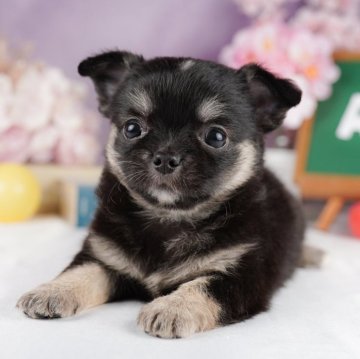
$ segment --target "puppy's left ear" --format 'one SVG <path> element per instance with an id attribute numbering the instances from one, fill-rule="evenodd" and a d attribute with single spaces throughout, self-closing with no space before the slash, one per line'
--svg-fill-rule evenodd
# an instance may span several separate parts
<path id="1" fill-rule="evenodd" d="M 131 69 L 144 60 L 142 56 L 137 55 L 124 51 L 112 51 L 110 52 L 106 52 L 86 59 L 81 62 L 78 67 L 78 71 L 81 76 L 89 76 L 93 82 L 98 95 L 99 105 L 99 111 L 106 116 L 108 115 L 108 106 L 119 86 Z"/>
<path id="2" fill-rule="evenodd" d="M 273 130 L 281 125 L 286 113 L 290 108 L 295 106 L 300 103 L 301 97 L 301 90 L 289 80 L 277 77 L 258 65 L 254 64 L 249 64 L 242 67 L 238 72 L 245 77 L 250 93 L 250 99 L 255 111 L 255 119 L 258 125 L 265 133 Z"/>

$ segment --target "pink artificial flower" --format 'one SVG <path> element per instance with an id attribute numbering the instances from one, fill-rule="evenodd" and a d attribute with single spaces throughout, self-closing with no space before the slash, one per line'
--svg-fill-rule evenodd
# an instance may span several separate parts
<path id="1" fill-rule="evenodd" d="M 45 64 L 40 66 L 43 79 L 43 80 L 47 85 L 48 88 L 53 92 L 56 97 L 60 96 L 69 92 L 71 87 L 71 81 L 65 77 L 63 73 L 60 69 L 53 67 L 45 67 Z"/>
<path id="2" fill-rule="evenodd" d="M 286 26 L 276 22 L 274 23 L 262 23 L 256 24 L 250 28 L 247 28 L 236 33 L 231 44 L 226 46 L 220 53 L 220 61 L 229 66 L 234 68 L 238 68 L 250 62 L 255 62 L 280 75 L 286 76 L 290 74 L 294 73 L 294 67 L 292 62 L 288 59 L 286 51 L 289 41 L 290 32 Z"/>
<path id="3" fill-rule="evenodd" d="M 54 126 L 50 125 L 37 130 L 32 136 L 29 145 L 29 158 L 31 162 L 36 163 L 51 163 L 54 159 L 55 153 L 55 149 L 60 137 L 60 131 Z"/>
<path id="4" fill-rule="evenodd" d="M 262 65 L 268 69 L 284 77 L 288 76 L 294 73 L 294 67 L 292 62 L 288 60 L 287 51 L 287 46 L 291 39 L 292 34 L 287 27 L 280 23 L 266 23 L 255 25 L 253 36 L 251 38 L 252 46 L 255 50 L 256 57 L 260 63 Z"/>
<path id="5" fill-rule="evenodd" d="M 273 22 L 264 22 L 255 24 L 253 28 L 252 41 L 252 45 L 256 52 L 257 56 L 264 58 L 271 57 L 279 53 L 279 46 L 281 47 L 284 42 L 284 37 L 289 38 L 289 32 L 279 23 Z M 279 41 L 279 36 L 283 37 L 280 43 Z"/>
<path id="6" fill-rule="evenodd" d="M 344 14 L 355 14 L 359 15 L 360 11 L 360 7 L 359 0 L 307 0 L 307 5 L 320 11 L 327 11 L 336 12 Z"/>
<path id="7" fill-rule="evenodd" d="M 236 69 L 239 68 L 245 64 L 256 61 L 257 59 L 254 49 L 252 49 L 251 44 L 251 38 L 244 32 L 240 31 L 234 35 L 232 44 L 228 45 L 224 47 L 220 54 L 220 61 L 228 66 Z"/>
<path id="8" fill-rule="evenodd" d="M 332 58 L 333 48 L 330 42 L 324 37 L 319 35 L 315 36 L 308 31 L 299 27 L 298 31 L 294 31 L 291 40 L 288 45 L 287 52 L 289 60 L 294 64 L 295 72 L 307 80 L 310 93 L 318 100 L 323 100 L 329 97 L 331 93 L 332 84 L 339 78 L 340 73 Z"/>
<path id="9" fill-rule="evenodd" d="M 4 69 L 9 61 L 9 50 L 7 42 L 2 38 L 0 38 L 0 71 L 4 70 Z"/>
<path id="10" fill-rule="evenodd" d="M 99 116 L 93 112 L 87 111 L 83 111 L 82 116 L 83 119 L 82 126 L 85 131 L 96 136 L 99 134 L 100 128 L 100 124 L 101 124 Z"/>
<path id="11" fill-rule="evenodd" d="M 98 150 L 97 138 L 99 123 L 99 118 L 84 108 L 84 101 L 86 90 L 85 85 L 68 79 L 60 69 L 36 62 L 30 62 L 23 56 L 15 55 L 10 52 L 8 44 L 5 40 L 0 39 L 0 161 L 6 161 L 42 163 L 57 161 L 64 164 L 91 164 L 97 160 Z"/>
<path id="12" fill-rule="evenodd" d="M 98 142 L 95 137 L 84 130 L 81 129 L 76 131 L 63 133 L 56 147 L 55 152 L 55 161 L 60 164 L 69 165 L 86 165 L 93 164 L 96 160 L 98 156 L 99 152 L 99 147 Z"/>
<path id="13" fill-rule="evenodd" d="M 335 50 L 359 51 L 360 41 L 360 16 L 358 12 L 353 12 L 346 14 L 342 14 L 335 12 L 314 9 L 305 7 L 297 12 L 291 22 L 296 25 L 309 29 L 312 33 L 319 34 L 327 38 L 331 43 Z"/>
<path id="14" fill-rule="evenodd" d="M 20 79 L 27 70 L 29 66 L 27 62 L 22 59 L 11 59 L 7 65 L 7 67 L 4 72 L 10 77 L 13 83 L 13 87 L 15 88 Z"/>
<path id="15" fill-rule="evenodd" d="M 82 107 L 79 102 L 74 100 L 70 95 L 64 95 L 57 99 L 53 109 L 52 117 L 54 124 L 65 131 L 67 130 L 71 130 L 73 131 L 81 128 L 83 124 L 84 120 L 83 115 L 83 111 Z"/>
<path id="16" fill-rule="evenodd" d="M 238 6 L 241 12 L 249 17 L 254 18 L 263 19 L 267 19 L 271 18 L 272 20 L 281 18 L 285 17 L 287 11 L 286 7 L 290 3 L 294 3 L 299 1 L 297 0 L 233 0 Z"/>
<path id="17" fill-rule="evenodd" d="M 28 149 L 30 141 L 31 135 L 25 129 L 13 126 L 0 134 L 0 162 L 14 162 L 23 163 L 28 160 Z"/>
<path id="18" fill-rule="evenodd" d="M 276 22 L 269 23 L 259 23 L 238 32 L 234 37 L 232 43 L 224 48 L 220 55 L 220 61 L 231 67 L 239 68 L 249 62 L 256 62 L 273 72 L 283 77 L 301 79 L 302 87 L 306 87 L 306 93 L 301 104 L 290 113 L 292 120 L 288 120 L 284 123 L 293 126 L 299 122 L 298 117 L 307 118 L 311 116 L 310 112 L 315 109 L 316 100 L 322 100 L 330 96 L 332 83 L 339 77 L 339 71 L 332 58 L 333 46 L 324 36 L 311 34 L 306 28 L 298 26 L 290 26 Z"/>

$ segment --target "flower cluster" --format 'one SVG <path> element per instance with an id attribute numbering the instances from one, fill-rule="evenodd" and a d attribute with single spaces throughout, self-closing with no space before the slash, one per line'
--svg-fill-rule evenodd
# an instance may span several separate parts
<path id="1" fill-rule="evenodd" d="M 360 42 L 360 0 L 275 0 L 271 1 L 267 0 L 233 0 L 238 6 L 241 12 L 250 18 L 258 21 L 282 21 L 300 25 L 308 29 L 314 33 L 323 35 L 332 42 L 335 50 L 343 50 L 358 51 Z"/>
<path id="2" fill-rule="evenodd" d="M 300 0 L 270 0 L 234 0 L 240 11 L 244 14 L 250 18 L 256 18 L 261 20 L 274 19 L 283 19 L 288 16 L 292 6 L 298 4 Z"/>
<path id="3" fill-rule="evenodd" d="M 75 164 L 92 164 L 97 160 L 99 149 L 97 137 L 98 129 L 98 120 L 96 116 L 85 109 L 83 103 L 86 91 L 82 85 L 67 78 L 59 69 L 35 62 L 31 62 L 20 56 L 14 56 L 5 41 L 0 39 L 0 162 L 17 162 Z"/>
<path id="4" fill-rule="evenodd" d="M 333 48 L 331 42 L 321 35 L 315 35 L 303 27 L 295 27 L 279 22 L 261 22 L 238 32 L 234 37 L 232 43 L 224 48 L 220 55 L 220 60 L 225 64 L 234 68 L 239 68 L 243 65 L 250 62 L 256 62 L 283 77 L 292 78 L 303 91 L 303 98 L 299 105 L 289 111 L 285 120 L 285 125 L 290 128 L 297 128 L 303 120 L 311 116 L 315 109 L 317 101 L 325 99 L 330 96 L 332 84 L 339 76 L 339 71 L 332 59 Z"/>
<path id="5" fill-rule="evenodd" d="M 290 22 L 307 28 L 317 34 L 321 34 L 331 41 L 336 50 L 358 51 L 360 44 L 360 2 L 357 0 L 332 0 L 328 1 L 314 0 L 309 0 L 309 5 L 298 10 Z"/>

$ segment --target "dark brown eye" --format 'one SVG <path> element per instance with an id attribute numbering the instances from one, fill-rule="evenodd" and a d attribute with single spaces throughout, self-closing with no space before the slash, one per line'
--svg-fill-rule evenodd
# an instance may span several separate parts
<path id="1" fill-rule="evenodd" d="M 226 142 L 226 135 L 224 131 L 219 128 L 212 127 L 214 128 L 210 128 L 206 134 L 205 139 L 206 144 L 207 144 L 212 147 L 216 148 L 220 148 L 224 146 Z"/>
<path id="2" fill-rule="evenodd" d="M 133 119 L 131 119 L 125 123 L 124 129 L 124 133 L 126 137 L 126 138 L 131 139 L 138 137 L 142 134 L 142 129 L 140 125 L 137 120 Z"/>

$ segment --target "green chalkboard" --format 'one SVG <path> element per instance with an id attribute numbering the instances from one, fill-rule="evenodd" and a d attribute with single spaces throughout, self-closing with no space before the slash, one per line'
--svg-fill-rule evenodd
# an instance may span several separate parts
<path id="1" fill-rule="evenodd" d="M 324 102 L 320 102 L 315 116 L 306 166 L 306 172 L 316 174 L 329 174 L 349 176 L 356 176 L 360 175 L 360 136 L 359 132 L 353 134 L 350 139 L 344 140 L 337 137 L 336 132 L 343 114 L 349 103 L 350 97 L 355 93 L 360 93 L 360 60 L 338 61 L 337 63 L 341 71 L 340 79 L 334 84 L 332 96 Z"/>

